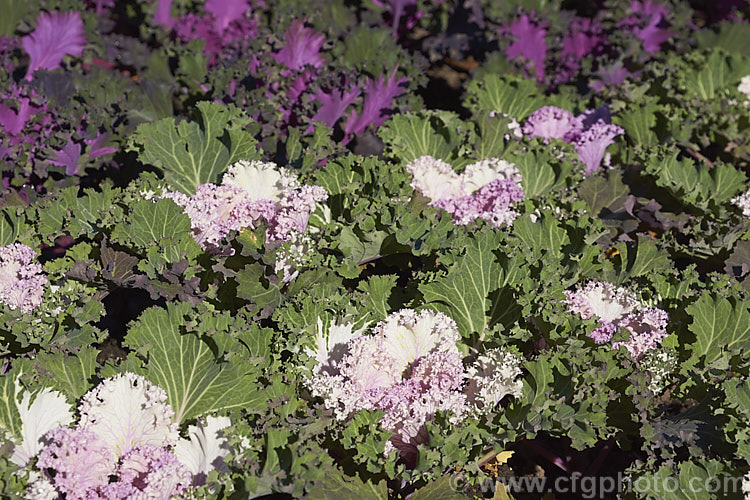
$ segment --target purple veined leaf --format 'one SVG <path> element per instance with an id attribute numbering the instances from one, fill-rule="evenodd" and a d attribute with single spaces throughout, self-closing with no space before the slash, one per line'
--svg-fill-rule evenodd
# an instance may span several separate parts
<path id="1" fill-rule="evenodd" d="M 175 24 L 175 19 L 171 17 L 171 12 L 172 0 L 157 0 L 157 4 L 156 11 L 153 18 L 154 23 L 159 24 L 171 29 Z"/>
<path id="2" fill-rule="evenodd" d="M 260 69 L 261 65 L 261 59 L 256 54 L 252 54 L 249 66 L 249 71 L 251 75 L 254 75 L 258 73 Z"/>
<path id="3" fill-rule="evenodd" d="M 308 88 L 313 79 L 314 72 L 309 68 L 299 73 L 290 86 L 287 94 L 290 101 L 295 103 L 299 98 Z"/>
<path id="4" fill-rule="evenodd" d="M 79 56 L 83 51 L 86 44 L 86 34 L 79 12 L 59 12 L 47 13 L 43 12 L 38 15 L 36 29 L 29 35 L 23 37 L 22 42 L 23 49 L 30 55 L 30 62 L 26 78 L 31 82 L 33 73 L 39 69 L 51 70 L 57 68 L 65 55 Z"/>
<path id="5" fill-rule="evenodd" d="M 563 48 L 558 60 L 555 61 L 555 70 L 551 77 L 551 84 L 562 84 L 571 80 L 578 72 L 584 58 L 588 55 L 601 52 L 605 46 L 606 40 L 603 34 L 603 26 L 599 22 L 586 18 L 575 18 L 570 24 L 568 29 L 563 38 L 562 43 Z"/>
<path id="6" fill-rule="evenodd" d="M 293 111 L 300 97 L 308 88 L 313 79 L 314 71 L 312 68 L 307 68 L 295 76 L 287 91 L 288 104 L 279 108 L 282 115 L 281 122 L 286 125 L 298 125 L 294 111 Z M 273 95 L 269 91 L 269 98 Z"/>
<path id="7" fill-rule="evenodd" d="M 603 68 L 598 71 L 599 80 L 595 80 L 589 83 L 591 88 L 598 92 L 599 92 L 608 86 L 618 86 L 624 82 L 627 77 L 631 75 L 631 72 L 624 67 L 620 61 L 619 61 L 608 68 Z"/>
<path id="8" fill-rule="evenodd" d="M 313 118 L 313 121 L 322 121 L 331 128 L 343 117 L 347 107 L 354 103 L 360 94 L 360 87 L 356 86 L 348 90 L 343 90 L 333 89 L 329 92 L 326 92 L 321 89 L 317 90 L 314 96 L 317 101 L 321 103 L 320 107 Z"/>
<path id="9" fill-rule="evenodd" d="M 392 37 L 397 38 L 402 19 L 406 16 L 405 26 L 409 30 L 422 15 L 421 11 L 417 10 L 418 4 L 416 0 L 372 0 L 374 4 L 388 9 L 392 19 Z M 473 13 L 478 15 L 479 22 L 483 22 L 481 10 L 481 5 L 478 11 L 474 10 Z M 444 0 L 435 0 L 431 3 L 440 4 L 444 3 Z"/>
<path id="10" fill-rule="evenodd" d="M 221 53 L 223 43 L 221 36 L 214 30 L 215 21 L 209 16 L 201 16 L 191 13 L 180 17 L 174 24 L 173 28 L 178 37 L 185 41 L 196 40 L 201 40 L 205 42 L 203 50 L 203 55 L 214 59 Z"/>
<path id="11" fill-rule="evenodd" d="M 84 141 L 89 147 L 89 157 L 92 158 L 105 155 L 112 154 L 118 151 L 118 148 L 113 147 L 105 145 L 109 137 L 107 134 L 101 134 L 97 131 L 97 137 L 94 139 L 89 139 Z"/>
<path id="12" fill-rule="evenodd" d="M 397 67 L 387 79 L 383 75 L 376 81 L 368 81 L 364 90 L 364 101 L 361 114 L 357 114 L 356 110 L 352 110 L 345 124 L 345 136 L 344 143 L 348 142 L 354 134 L 362 133 L 370 125 L 377 127 L 384 123 L 388 115 L 388 110 L 391 106 L 393 100 L 404 92 L 403 83 L 407 82 L 407 78 L 396 79 Z"/>
<path id="13" fill-rule="evenodd" d="M 319 51 L 325 41 L 325 37 L 311 29 L 304 26 L 304 22 L 296 18 L 287 29 L 284 34 L 286 44 L 278 53 L 273 56 L 275 60 L 286 65 L 290 70 L 302 70 L 307 64 L 316 67 L 321 67 L 326 63 Z"/>
<path id="14" fill-rule="evenodd" d="M 74 142 L 69 137 L 69 142 L 63 149 L 56 152 L 54 159 L 49 160 L 50 163 L 58 166 L 65 167 L 65 175 L 75 175 L 80 173 L 79 162 L 81 155 L 81 145 Z"/>
<path id="15" fill-rule="evenodd" d="M 657 53 L 660 49 L 661 44 L 673 37 L 675 33 L 670 30 L 658 27 L 662 20 L 662 17 L 654 16 L 647 26 L 634 32 L 637 37 L 642 40 L 644 50 L 651 54 Z"/>
<path id="16" fill-rule="evenodd" d="M 544 66 L 547 49 L 545 38 L 547 31 L 545 26 L 532 22 L 528 15 L 523 15 L 508 28 L 508 32 L 516 38 L 514 42 L 510 44 L 506 51 L 507 56 L 509 61 L 522 57 L 534 63 L 535 70 L 537 77 L 540 82 L 544 77 Z"/>
<path id="17" fill-rule="evenodd" d="M 579 157 L 579 160 L 586 166 L 585 171 L 585 175 L 590 175 L 596 172 L 601 168 L 602 160 L 606 160 L 605 155 L 607 147 L 614 143 L 614 138 L 625 133 L 621 127 L 599 121 L 581 134 L 575 143 L 574 148 Z"/>
<path id="18" fill-rule="evenodd" d="M 647 17 L 650 16 L 658 16 L 666 19 L 670 13 L 667 6 L 661 3 L 651 0 L 639 1 L 641 0 L 631 0 L 630 5 L 630 11 L 634 14 L 641 14 Z"/>
<path id="19" fill-rule="evenodd" d="M 213 67 L 221 58 L 226 56 L 235 57 L 238 48 L 234 43 L 239 42 L 246 46 L 248 40 L 256 39 L 258 35 L 256 20 L 241 16 L 235 19 L 230 19 L 222 29 L 217 28 L 217 19 L 211 14 L 202 14 L 188 13 L 175 20 L 172 27 L 180 41 L 187 42 L 193 40 L 200 40 L 205 42 L 202 54 L 208 58 L 208 66 Z M 224 52 L 229 48 L 235 56 Z"/>
<path id="20" fill-rule="evenodd" d="M 636 208 L 638 204 L 637 198 L 632 194 L 627 197 L 624 203 L 624 207 L 627 213 L 633 217 L 639 219 L 649 225 L 650 227 L 662 230 L 666 229 L 662 223 L 656 219 L 655 214 L 663 207 L 656 200 L 650 199 L 646 204 Z"/>
<path id="21" fill-rule="evenodd" d="M 602 34 L 603 28 L 599 23 L 595 22 L 588 18 L 576 18 L 571 24 L 569 30 L 565 35 L 563 39 L 563 45 L 562 56 L 571 56 L 580 59 L 593 52 L 599 46 L 604 43 L 605 38 Z"/>
<path id="22" fill-rule="evenodd" d="M 4 104 L 0 104 L 0 125 L 8 134 L 17 135 L 21 132 L 31 116 L 30 100 L 27 98 L 19 98 L 20 104 L 17 112 Z"/>
<path id="23" fill-rule="evenodd" d="M 416 0 L 391 0 L 389 3 L 393 19 L 392 36 L 397 37 L 400 24 L 401 18 L 408 7 L 416 7 L 417 3 Z"/>
<path id="24" fill-rule="evenodd" d="M 215 29 L 219 33 L 223 32 L 232 21 L 239 19 L 243 17 L 248 8 L 248 0 L 206 0 L 204 10 L 213 15 L 216 21 Z"/>
<path id="25" fill-rule="evenodd" d="M 640 27 L 635 27 L 631 28 L 634 35 L 640 39 L 643 43 L 643 47 L 646 52 L 653 54 L 660 50 L 660 45 L 676 34 L 672 31 L 660 26 L 665 22 L 671 12 L 666 5 L 650 0 L 641 1 L 633 0 L 630 3 L 630 10 L 635 15 L 640 15 L 642 19 L 648 19 L 647 25 Z"/>

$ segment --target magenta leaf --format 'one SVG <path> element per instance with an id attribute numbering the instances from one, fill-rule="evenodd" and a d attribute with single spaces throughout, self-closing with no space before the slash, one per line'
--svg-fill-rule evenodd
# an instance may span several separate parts
<path id="1" fill-rule="evenodd" d="M 248 8 L 248 4 L 247 0 L 206 0 L 204 10 L 213 15 L 216 21 L 216 30 L 219 34 L 224 31 L 232 21 L 239 19 L 243 17 Z"/>
<path id="2" fill-rule="evenodd" d="M 48 161 L 51 163 L 58 166 L 65 167 L 65 175 L 75 175 L 80 173 L 79 162 L 81 155 L 81 145 L 73 142 L 70 138 L 68 144 L 61 150 L 56 152 L 55 158 Z"/>
<path id="3" fill-rule="evenodd" d="M 627 77 L 632 74 L 623 66 L 621 60 L 609 67 L 604 67 L 599 70 L 597 74 L 599 78 L 598 80 L 592 80 L 590 83 L 591 88 L 598 92 L 607 86 L 615 87 L 623 83 Z"/>
<path id="4" fill-rule="evenodd" d="M 547 49 L 545 38 L 547 31 L 545 27 L 532 22 L 528 15 L 523 15 L 509 27 L 509 31 L 516 39 L 506 50 L 507 57 L 511 61 L 516 59 L 522 57 L 529 61 L 533 62 L 537 77 L 541 81 L 544 76 L 544 66 Z"/>
<path id="5" fill-rule="evenodd" d="M 38 17 L 37 27 L 30 35 L 23 37 L 22 42 L 23 49 L 30 55 L 30 62 L 26 78 L 30 81 L 34 72 L 39 69 L 51 70 L 57 68 L 65 55 L 77 56 L 81 54 L 86 44 L 85 30 L 79 12 L 59 12 L 47 13 L 41 12 Z"/>
<path id="6" fill-rule="evenodd" d="M 604 43 L 605 37 L 601 34 L 602 30 L 602 26 L 587 18 L 577 18 L 571 23 L 569 31 L 564 35 L 562 56 L 571 56 L 578 60 L 594 52 L 597 47 Z"/>
<path id="7" fill-rule="evenodd" d="M 12 135 L 17 135 L 21 132 L 28 121 L 32 113 L 29 104 L 30 102 L 28 98 L 21 98 L 18 111 L 16 111 L 3 104 L 0 104 L 0 125 L 7 132 Z"/>
<path id="8" fill-rule="evenodd" d="M 600 170 L 603 158 L 605 159 L 606 148 L 612 144 L 617 136 L 624 134 L 624 130 L 620 127 L 610 124 L 606 124 L 603 120 L 598 122 L 581 134 L 574 144 L 574 148 L 579 157 L 579 160 L 586 166 L 585 171 L 585 175 L 590 175 Z"/>
<path id="9" fill-rule="evenodd" d="M 658 16 L 654 16 L 646 27 L 635 31 L 635 35 L 642 40 L 644 50 L 651 54 L 655 54 L 660 50 L 661 44 L 667 41 L 674 36 L 674 32 L 670 30 L 658 27 L 661 24 L 662 18 Z"/>
<path id="10" fill-rule="evenodd" d="M 365 88 L 365 96 L 361 115 L 354 110 L 350 114 L 345 125 L 346 141 L 350 140 L 352 135 L 361 133 L 371 125 L 377 127 L 383 124 L 389 114 L 388 111 L 392 104 L 393 99 L 402 94 L 405 90 L 402 84 L 408 81 L 406 78 L 396 79 L 396 68 L 387 80 L 382 75 L 376 82 L 368 81 Z"/>
<path id="11" fill-rule="evenodd" d="M 347 107 L 355 102 L 360 92 L 359 86 L 348 91 L 334 89 L 327 93 L 320 89 L 317 90 L 314 98 L 322 104 L 313 118 L 313 121 L 322 121 L 332 128 L 336 123 L 344 114 Z"/>
<path id="12" fill-rule="evenodd" d="M 110 154 L 117 152 L 117 148 L 105 145 L 109 137 L 107 134 L 101 134 L 97 131 L 97 137 L 94 139 L 84 140 L 89 147 L 89 157 L 93 158 Z"/>
<path id="13" fill-rule="evenodd" d="M 159 24 L 171 29 L 175 25 L 175 20 L 171 16 L 171 12 L 172 0 L 156 0 L 158 1 L 155 13 L 153 19 L 154 23 Z"/>
<path id="14" fill-rule="evenodd" d="M 325 62 L 320 53 L 320 49 L 325 41 L 325 37 L 311 29 L 304 26 L 303 21 L 295 19 L 287 29 L 284 35 L 287 43 L 274 57 L 277 61 L 282 63 L 292 70 L 302 70 L 306 64 L 317 67 L 323 66 Z"/>
<path id="15" fill-rule="evenodd" d="M 392 34 L 393 38 L 397 36 L 400 24 L 401 18 L 404 14 L 405 11 L 409 8 L 413 8 L 417 6 L 417 0 L 391 0 L 387 3 L 389 3 L 390 10 L 393 18 Z"/>
<path id="16" fill-rule="evenodd" d="M 647 20 L 647 25 L 632 28 L 633 34 L 643 42 L 643 49 L 648 53 L 653 54 L 657 53 L 660 49 L 661 44 L 665 42 L 676 34 L 664 26 L 667 22 L 670 12 L 667 6 L 652 0 L 647 0 L 643 2 L 637 1 L 631 1 L 630 6 L 631 12 L 635 15 Z"/>

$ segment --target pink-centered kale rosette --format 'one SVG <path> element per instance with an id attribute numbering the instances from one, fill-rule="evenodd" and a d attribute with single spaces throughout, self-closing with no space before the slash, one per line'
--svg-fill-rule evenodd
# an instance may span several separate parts
<path id="1" fill-rule="evenodd" d="M 667 334 L 666 327 L 669 319 L 667 313 L 662 309 L 646 306 L 630 291 L 603 281 L 592 281 L 573 290 L 565 291 L 565 303 L 569 311 L 578 314 L 584 319 L 594 318 L 599 321 L 599 326 L 588 334 L 598 344 L 611 342 L 615 334 L 619 331 L 627 334 L 627 340 L 612 342 L 612 347 L 617 348 L 624 346 L 635 360 L 641 359 L 646 353 L 659 347 Z"/>
<path id="2" fill-rule="evenodd" d="M 315 349 L 307 351 L 317 362 L 306 383 L 313 394 L 323 398 L 326 406 L 334 411 L 337 419 L 344 421 L 360 410 L 382 410 L 384 414 L 380 422 L 383 428 L 394 433 L 386 444 L 386 454 L 396 450 L 408 464 L 416 459 L 417 445 L 430 442 L 425 423 L 434 419 L 437 411 L 448 412 L 450 423 L 458 424 L 467 417 L 493 411 L 500 400 L 507 395 L 520 396 L 521 383 L 516 378 L 521 374 L 520 360 L 515 354 L 503 349 L 492 349 L 480 356 L 469 368 L 465 368 L 458 347 L 460 337 L 455 321 L 443 313 L 425 310 L 404 309 L 390 315 L 372 328 L 372 334 L 364 334 L 364 329 L 354 330 L 352 324 L 336 325 L 332 323 L 327 336 L 323 334 L 320 323 Z"/>
<path id="3" fill-rule="evenodd" d="M 462 174 L 457 174 L 450 164 L 430 156 L 426 155 L 413 160 L 405 167 L 412 176 L 411 186 L 424 196 L 430 199 L 430 205 L 444 210 L 451 214 L 455 223 L 459 225 L 467 225 L 476 220 L 483 220 L 497 228 L 511 224 L 519 214 L 512 207 L 525 197 L 521 185 L 521 175 L 512 163 L 495 158 L 485 159 L 467 166 Z"/>
<path id="4" fill-rule="evenodd" d="M 603 163 L 605 167 L 610 167 L 610 154 L 605 150 L 613 144 L 616 137 L 624 134 L 624 130 L 618 126 L 611 124 L 608 110 L 604 107 L 596 110 L 589 110 L 577 116 L 566 110 L 553 106 L 545 106 L 533 112 L 528 118 L 523 128 L 524 133 L 528 138 L 541 137 L 547 145 L 551 139 L 560 139 L 572 145 L 580 161 L 585 165 L 585 175 L 591 175 L 600 170 Z"/>

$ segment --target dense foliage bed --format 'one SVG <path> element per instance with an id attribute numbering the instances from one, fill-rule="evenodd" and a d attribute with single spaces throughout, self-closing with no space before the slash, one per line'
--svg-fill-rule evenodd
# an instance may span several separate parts
<path id="1" fill-rule="evenodd" d="M 0 357 L 0 497 L 33 499 L 220 498 L 290 497 L 379 499 L 542 498 L 748 498 L 750 492 L 750 5 L 744 0 L 693 1 L 291 0 L 0 0 Z"/>

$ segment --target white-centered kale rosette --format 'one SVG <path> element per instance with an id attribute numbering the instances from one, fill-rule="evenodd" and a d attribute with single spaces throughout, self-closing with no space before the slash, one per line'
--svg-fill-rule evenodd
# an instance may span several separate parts
<path id="1" fill-rule="evenodd" d="M 327 199 L 327 193 L 323 187 L 303 185 L 292 172 L 273 163 L 256 161 L 240 161 L 230 166 L 219 185 L 208 183 L 197 186 L 196 193 L 190 196 L 180 192 L 169 192 L 161 196 L 171 199 L 183 208 L 190 219 L 195 241 L 208 251 L 217 252 L 222 241 L 233 231 L 253 230 L 264 224 L 267 249 L 278 249 L 275 272 L 282 272 L 282 282 L 289 282 L 295 278 L 314 249 L 314 242 L 307 231 L 310 216 L 320 204 Z"/>
<path id="2" fill-rule="evenodd" d="M 204 485 L 209 473 L 214 470 L 225 471 L 224 459 L 230 452 L 224 432 L 232 424 L 227 417 L 207 417 L 188 429 L 188 438 L 181 438 L 165 391 L 139 375 L 125 372 L 106 379 L 82 397 L 77 409 L 77 423 L 72 408 L 63 395 L 47 388 L 32 392 L 21 390 L 16 378 L 15 392 L 8 402 L 10 411 L 20 417 L 21 428 L 18 435 L 6 436 L 12 445 L 11 462 L 18 466 L 27 477 L 29 485 L 24 498 L 28 500 L 82 499 L 100 499 L 171 498 L 189 494 L 192 489 Z"/>
<path id="3" fill-rule="evenodd" d="M 418 444 L 430 444 L 426 423 L 434 419 L 438 411 L 446 412 L 450 424 L 459 425 L 467 418 L 495 411 L 501 399 L 507 395 L 518 397 L 521 393 L 521 358 L 512 351 L 501 348 L 487 350 L 472 362 L 465 362 L 459 348 L 460 336 L 455 321 L 445 314 L 427 309 L 419 310 L 403 309 L 390 315 L 367 332 L 367 326 L 355 331 L 353 323 L 336 324 L 332 322 L 326 333 L 319 322 L 315 346 L 306 353 L 316 361 L 313 370 L 306 374 L 306 384 L 314 396 L 322 397 L 326 407 L 332 410 L 337 420 L 345 422 L 362 410 L 379 410 L 384 412 L 380 422 L 383 429 L 393 432 L 386 445 L 385 454 L 397 453 L 400 459 L 412 466 L 416 461 Z"/>
<path id="4" fill-rule="evenodd" d="M 412 176 L 411 186 L 422 195 L 430 199 L 430 206 L 442 209 L 451 214 L 455 225 L 467 225 L 477 220 L 483 220 L 495 228 L 511 225 L 519 213 L 513 209 L 514 205 L 524 199 L 524 193 L 521 187 L 521 174 L 512 163 L 495 158 L 488 158 L 467 166 L 462 174 L 456 173 L 451 165 L 427 154 L 414 160 L 405 167 Z"/>
<path id="5" fill-rule="evenodd" d="M 49 283 L 43 273 L 41 264 L 37 262 L 37 253 L 27 245 L 16 243 L 0 248 L 0 303 L 13 310 L 19 310 L 26 313 L 30 313 L 41 304 L 44 293 L 44 287 Z"/>

